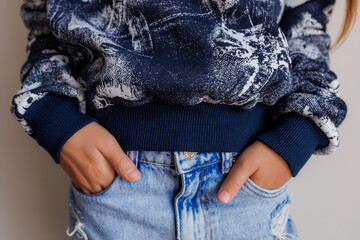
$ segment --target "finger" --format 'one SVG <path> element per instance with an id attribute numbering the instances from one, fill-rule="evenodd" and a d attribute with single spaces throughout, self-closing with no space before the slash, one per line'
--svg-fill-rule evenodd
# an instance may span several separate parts
<path id="1" fill-rule="evenodd" d="M 76 187 L 77 189 L 81 189 L 82 193 L 87 194 L 96 194 L 102 191 L 103 191 L 104 188 L 101 186 L 97 184 L 98 185 L 94 185 L 90 188 L 92 189 L 87 188 L 83 186 L 84 187 L 81 187 L 77 185 Z"/>
<path id="2" fill-rule="evenodd" d="M 71 181 L 77 190 L 79 190 L 83 191 L 83 189 L 88 189 L 90 186 L 90 184 L 87 179 L 79 169 L 79 168 L 75 166 L 71 166 L 73 165 L 73 161 L 69 161 L 69 162 L 64 168 L 69 177 L 70 177 Z"/>
<path id="3" fill-rule="evenodd" d="M 91 194 L 91 192 L 86 189 L 87 188 L 81 187 L 80 189 L 83 194 Z"/>
<path id="4" fill-rule="evenodd" d="M 115 179 L 117 175 L 116 176 L 116 172 L 112 169 L 112 173 L 110 174 L 109 174 L 100 181 L 99 180 L 99 185 L 104 189 L 108 187 Z"/>
<path id="5" fill-rule="evenodd" d="M 74 184 L 75 189 L 76 189 L 80 192 L 86 194 L 90 194 L 90 191 L 89 191 L 84 187 L 73 181 L 72 182 L 73 186 Z"/>
<path id="6" fill-rule="evenodd" d="M 99 192 L 103 190 L 103 188 L 101 184 L 104 177 L 107 178 L 110 178 L 105 175 L 110 172 L 109 176 L 112 177 L 114 171 L 108 162 L 104 158 L 100 152 L 94 151 L 91 156 L 86 156 L 81 159 L 93 159 L 98 164 L 92 164 L 84 167 L 80 164 L 88 161 L 70 161 L 65 158 L 63 162 L 62 166 L 67 173 L 71 179 L 75 188 L 80 191 L 84 193 L 95 193 Z M 103 175 L 103 164 L 108 171 Z M 77 162 L 77 165 L 73 164 Z"/>
<path id="7" fill-rule="evenodd" d="M 90 194 L 95 194 L 100 192 L 104 189 L 103 188 L 102 186 L 98 184 L 94 184 L 93 186 L 92 184 L 92 188 L 88 190 L 92 193 Z"/>
<path id="8" fill-rule="evenodd" d="M 140 171 L 136 168 L 135 164 L 128 157 L 117 142 L 118 141 L 114 141 L 107 145 L 105 149 L 103 148 L 98 149 L 103 155 L 113 168 L 121 177 L 130 182 L 137 181 L 140 179 L 141 175 Z"/>
<path id="9" fill-rule="evenodd" d="M 238 159 L 233 166 L 225 179 L 222 184 L 217 195 L 220 202 L 226 204 L 232 201 L 239 191 L 247 179 L 252 173 L 256 171 L 256 167 L 249 164 L 245 164 L 245 161 L 241 161 Z"/>
<path id="10" fill-rule="evenodd" d="M 104 188 L 100 185 L 98 184 L 94 184 L 91 188 L 91 189 L 87 187 L 83 186 L 85 185 L 80 185 L 79 183 L 72 181 L 73 184 L 75 188 L 79 191 L 80 191 L 85 194 L 95 194 L 99 192 L 103 191 Z"/>
<path id="11" fill-rule="evenodd" d="M 72 182 L 73 186 L 77 189 L 81 189 L 80 188 L 79 184 L 74 182 L 73 180 Z"/>
<path id="12" fill-rule="evenodd" d="M 111 184 L 115 176 L 115 172 L 113 167 L 110 164 L 105 158 L 102 153 L 97 150 L 92 154 L 92 159 L 96 159 L 96 163 L 92 169 L 92 173 L 88 177 L 88 181 L 91 183 L 92 187 L 91 191 L 96 193 L 101 191 Z"/>
<path id="13" fill-rule="evenodd" d="M 85 174 L 81 172 L 80 171 L 79 169 L 75 168 L 73 168 L 71 172 L 72 177 L 72 181 L 78 185 L 82 192 L 87 194 L 91 194 L 91 192 L 95 192 L 100 189 L 93 183 L 89 181 L 89 177 Z"/>

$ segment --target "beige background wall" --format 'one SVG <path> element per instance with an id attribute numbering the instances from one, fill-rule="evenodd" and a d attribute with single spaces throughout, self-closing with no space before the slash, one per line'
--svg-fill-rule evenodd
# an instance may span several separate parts
<path id="1" fill-rule="evenodd" d="M 16 93 L 20 86 L 19 74 L 20 68 L 26 58 L 25 48 L 27 31 L 23 25 L 19 13 L 19 8 L 22 1 L 1 0 L 0 5 L 0 85 L 0 192 L 0 239 L 12 240 L 16 239 L 41 240 L 55 240 L 66 239 L 65 233 L 68 222 L 67 203 L 69 179 L 60 167 L 54 163 L 46 151 L 24 132 L 20 125 L 10 114 L 9 109 L 12 96 Z M 339 129 L 341 141 L 341 147 L 333 154 L 329 156 L 313 156 L 301 171 L 297 177 L 290 182 L 289 189 L 293 196 L 293 202 L 290 213 L 297 225 L 302 240 L 312 240 L 325 239 L 329 240 L 350 239 L 360 239 L 359 225 L 360 221 L 360 124 L 360 81 L 359 77 L 360 63 L 360 24 L 358 20 L 352 34 L 342 47 L 331 54 L 331 63 L 333 71 L 337 74 L 340 80 L 340 94 L 347 103 L 348 107 L 348 113 L 347 117 Z M 334 42 L 341 25 L 345 1 L 338 1 L 333 16 L 328 28 Z"/>

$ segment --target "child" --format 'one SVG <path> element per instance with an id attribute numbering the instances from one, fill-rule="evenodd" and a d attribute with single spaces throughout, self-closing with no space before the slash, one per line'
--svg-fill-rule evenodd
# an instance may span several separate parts
<path id="1" fill-rule="evenodd" d="M 69 194 L 69 214 L 70 226 L 65 233 L 75 239 L 293 239 L 298 239 L 296 227 L 289 214 L 290 197 L 287 188 L 289 180 L 297 175 L 312 154 L 331 154 L 339 147 L 338 128 L 345 118 L 347 111 L 346 103 L 339 97 L 339 81 L 329 67 L 330 36 L 325 31 L 335 0 L 292 1 L 168 0 L 155 1 L 89 0 L 56 1 L 52 0 L 26 0 L 21 9 L 21 15 L 29 31 L 28 58 L 21 70 L 21 88 L 12 100 L 11 112 L 28 134 L 47 150 L 56 163 L 60 165 L 71 179 Z M 347 31 L 355 12 L 357 0 L 348 0 L 348 12 L 342 38 Z"/>

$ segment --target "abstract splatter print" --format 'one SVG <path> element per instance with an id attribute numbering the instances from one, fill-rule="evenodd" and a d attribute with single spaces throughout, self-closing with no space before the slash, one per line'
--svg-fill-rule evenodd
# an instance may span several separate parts
<path id="1" fill-rule="evenodd" d="M 330 145 L 318 150 L 314 154 L 330 154 L 339 147 L 338 128 L 346 116 L 347 108 L 339 93 L 339 82 L 335 73 L 330 70 L 328 51 L 331 41 L 326 29 L 335 1 L 331 0 L 196 0 L 139 0 L 135 1 L 123 0 L 25 0 L 21 8 L 21 15 L 26 26 L 29 30 L 27 51 L 28 57 L 21 70 L 21 87 L 12 100 L 11 112 L 29 134 L 33 132 L 23 116 L 32 103 L 52 92 L 75 98 L 79 111 L 85 113 L 87 107 L 99 109 L 115 105 L 135 106 L 154 101 L 175 104 L 194 105 L 202 102 L 235 105 L 248 110 L 261 101 L 271 107 L 271 114 L 274 119 L 287 112 L 294 111 L 312 119 L 328 137 Z"/>

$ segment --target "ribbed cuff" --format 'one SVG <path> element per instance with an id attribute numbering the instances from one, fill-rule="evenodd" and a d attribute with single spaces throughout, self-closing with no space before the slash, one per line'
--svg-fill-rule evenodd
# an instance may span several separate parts
<path id="1" fill-rule="evenodd" d="M 82 113 L 76 108 L 76 103 L 69 97 L 54 93 L 49 93 L 31 104 L 24 114 L 24 118 L 32 129 L 33 131 L 33 135 L 40 146 L 46 149 L 52 157 L 56 164 L 59 164 L 61 150 L 66 141 L 79 130 L 86 125 L 94 121 L 98 123 L 97 119 Z"/>
<path id="2" fill-rule="evenodd" d="M 274 127 L 269 130 L 258 135 L 255 139 L 262 141 L 280 155 L 288 164 L 292 172 L 292 176 L 295 177 L 312 155 L 315 150 L 319 147 L 324 147 L 329 144 L 329 140 L 323 131 L 309 118 L 295 112 L 291 112 L 283 115 L 278 118 Z"/>

